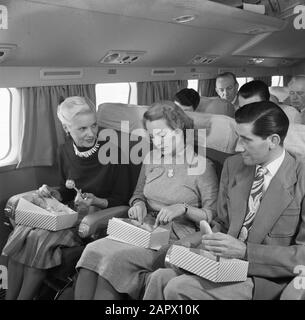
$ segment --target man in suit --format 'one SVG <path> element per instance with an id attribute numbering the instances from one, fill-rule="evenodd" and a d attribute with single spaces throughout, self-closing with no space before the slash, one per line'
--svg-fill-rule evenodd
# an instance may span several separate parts
<path id="1" fill-rule="evenodd" d="M 237 110 L 235 116 L 237 124 L 236 128 L 239 138 L 237 148 L 240 153 L 229 158 L 225 161 L 221 178 L 218 200 L 217 217 L 213 222 L 213 233 L 204 235 L 197 234 L 187 241 L 193 243 L 200 238 L 203 249 L 207 250 L 219 257 L 243 259 L 249 261 L 248 277 L 246 281 L 234 283 L 215 283 L 194 275 L 171 269 L 159 269 L 148 277 L 144 299 L 273 299 L 278 298 L 282 290 L 295 275 L 294 268 L 305 263 L 305 163 L 284 150 L 283 144 L 289 125 L 289 121 L 282 109 L 272 102 L 265 101 L 249 104 Z"/>
<path id="2" fill-rule="evenodd" d="M 224 72 L 226 73 L 219 74 L 217 75 L 216 80 L 216 87 L 215 89 L 217 93 L 220 98 L 226 100 L 232 104 L 234 105 L 235 111 L 238 107 L 237 95 L 239 86 L 235 75 L 231 72 Z"/>

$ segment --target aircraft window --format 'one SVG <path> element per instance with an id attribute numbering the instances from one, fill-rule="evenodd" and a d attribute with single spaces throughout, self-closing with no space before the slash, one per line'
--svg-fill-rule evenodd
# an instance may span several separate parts
<path id="1" fill-rule="evenodd" d="M 11 146 L 11 95 L 9 90 L 5 88 L 0 88 L 0 143 L 0 161 L 4 159 L 9 153 Z"/>
<path id="2" fill-rule="evenodd" d="M 188 80 L 188 88 L 191 89 L 195 89 L 193 90 L 198 91 L 198 80 L 196 79 L 190 79 L 192 80 Z"/>
<path id="3" fill-rule="evenodd" d="M 278 86 L 282 87 L 283 85 L 283 76 L 282 76 L 276 75 L 278 76 L 272 76 L 272 86 Z"/>
<path id="4" fill-rule="evenodd" d="M 252 77 L 237 77 L 237 81 L 239 84 L 239 88 L 246 83 L 254 80 L 254 78 Z"/>
<path id="5" fill-rule="evenodd" d="M 20 109 L 20 95 L 16 88 L 0 88 L 0 167 L 15 164 L 17 163 L 17 156 L 18 148 L 20 137 L 20 122 L 21 118 Z"/>
<path id="6" fill-rule="evenodd" d="M 97 106 L 103 103 L 109 102 L 114 103 L 137 104 L 137 88 L 136 83 L 132 82 L 133 83 L 129 83 L 101 83 L 96 85 L 96 98 Z"/>

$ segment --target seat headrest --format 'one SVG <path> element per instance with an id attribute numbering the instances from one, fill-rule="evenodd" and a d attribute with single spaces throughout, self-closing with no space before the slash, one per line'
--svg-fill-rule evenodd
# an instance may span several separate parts
<path id="1" fill-rule="evenodd" d="M 146 106 L 131 105 L 119 103 L 105 103 L 98 105 L 97 120 L 99 126 L 105 128 L 109 128 L 121 131 L 121 121 L 129 121 L 129 130 L 132 131 L 139 128 L 143 128 L 142 120 L 144 112 L 150 107 Z"/>
<path id="2" fill-rule="evenodd" d="M 289 96 L 289 92 L 288 87 L 272 86 L 268 88 L 271 95 L 273 95 L 278 99 L 280 103 L 284 102 Z"/>
<path id="3" fill-rule="evenodd" d="M 234 118 L 234 116 L 235 110 L 233 105 L 229 102 L 225 100 L 218 97 L 207 97 L 201 96 L 199 105 L 198 106 L 195 112 L 208 113 L 221 115 L 225 115 Z"/>
<path id="4" fill-rule="evenodd" d="M 227 116 L 210 114 L 197 112 L 185 112 L 194 120 L 195 128 L 206 129 L 208 134 L 206 143 L 208 148 L 215 149 L 222 152 L 230 153 L 234 153 L 237 137 L 235 130 L 235 120 Z M 145 106 L 130 105 L 118 103 L 103 103 L 98 108 L 98 124 L 100 127 L 114 129 L 120 131 L 127 132 L 124 127 L 121 126 L 121 121 L 129 121 L 129 133 L 136 129 L 143 129 L 142 117 L 145 112 L 149 107 Z"/>
<path id="5" fill-rule="evenodd" d="M 185 112 L 194 120 L 195 128 L 200 129 L 207 129 L 206 147 L 217 150 L 222 152 L 234 154 L 235 152 L 235 148 L 238 138 L 235 128 L 236 128 L 236 123 L 234 119 L 228 116 L 216 114 L 203 113 L 199 112 Z"/>
<path id="6" fill-rule="evenodd" d="M 305 125 L 301 124 L 290 124 L 288 130 L 287 135 L 284 141 L 284 146 L 286 150 L 298 155 L 305 156 Z"/>

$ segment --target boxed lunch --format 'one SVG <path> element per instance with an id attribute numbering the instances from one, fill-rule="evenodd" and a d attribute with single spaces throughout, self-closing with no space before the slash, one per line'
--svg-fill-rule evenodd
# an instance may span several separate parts
<path id="1" fill-rule="evenodd" d="M 183 269 L 204 278 L 214 282 L 235 282 L 244 281 L 247 279 L 248 265 L 248 261 L 233 259 L 218 258 L 207 251 L 199 249 L 188 248 L 176 245 L 172 245 L 167 253 L 165 263 Z"/>
<path id="2" fill-rule="evenodd" d="M 162 246 L 169 243 L 170 230 L 160 227 L 155 227 L 151 224 L 145 222 L 141 224 L 141 223 L 136 220 L 125 218 L 113 218 L 109 220 L 107 230 L 108 238 L 127 243 L 137 246 L 145 248 L 149 248 L 157 250 Z"/>
<path id="3" fill-rule="evenodd" d="M 33 227 L 37 228 L 46 229 L 52 231 L 56 231 L 69 228 L 75 225 L 78 219 L 78 213 L 74 211 L 54 198 L 46 198 L 35 195 L 29 200 L 22 198 L 21 197 L 16 208 L 15 215 L 15 220 L 16 224 L 24 225 Z"/>

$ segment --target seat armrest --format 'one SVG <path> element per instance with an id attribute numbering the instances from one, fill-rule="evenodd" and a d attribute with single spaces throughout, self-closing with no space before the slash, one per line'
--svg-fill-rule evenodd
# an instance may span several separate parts
<path id="1" fill-rule="evenodd" d="M 305 300 L 305 277 L 303 276 L 296 276 L 285 288 L 282 293 L 280 297 L 280 300 Z"/>
<path id="2" fill-rule="evenodd" d="M 107 229 L 109 219 L 114 217 L 118 218 L 123 217 L 127 217 L 129 206 L 116 206 L 118 207 L 106 208 L 108 209 L 99 210 L 89 214 L 83 218 L 79 226 L 78 233 L 81 238 L 85 238 L 90 236 L 94 236 L 99 230 L 103 229 Z"/>
<path id="3" fill-rule="evenodd" d="M 20 199 L 21 198 L 25 197 L 25 196 L 33 194 L 33 192 L 38 191 L 36 190 L 33 190 L 29 191 L 12 196 L 9 198 L 4 209 L 5 215 L 7 217 L 12 221 L 13 220 L 15 220 L 15 211 L 17 206 Z"/>

